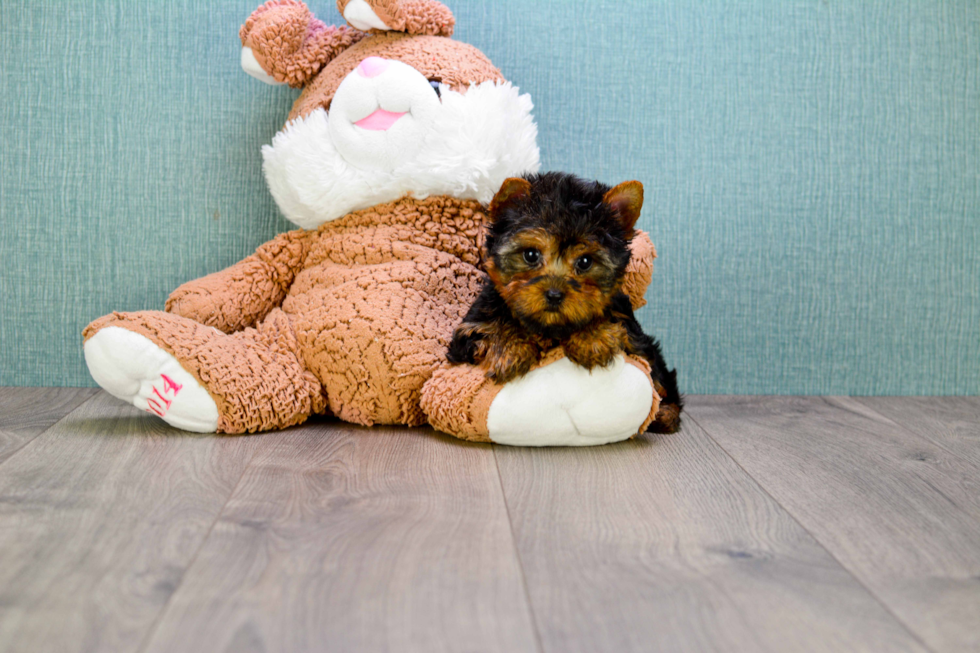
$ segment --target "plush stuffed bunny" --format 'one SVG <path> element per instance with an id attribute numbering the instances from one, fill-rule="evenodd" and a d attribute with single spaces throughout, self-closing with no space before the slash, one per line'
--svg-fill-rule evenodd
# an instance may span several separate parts
<path id="1" fill-rule="evenodd" d="M 263 150 L 264 170 L 271 192 L 286 217 L 302 229 L 280 235 L 237 264 L 179 287 L 168 299 L 165 312 L 114 313 L 96 320 L 84 330 L 86 362 L 94 379 L 111 394 L 155 414 L 176 427 L 199 432 L 240 433 L 282 428 L 326 412 L 357 424 L 430 424 L 464 439 L 531 445 L 598 444 L 632 437 L 650 422 L 660 403 L 644 362 L 623 357 L 611 366 L 588 373 L 554 352 L 526 376 L 501 387 L 488 382 L 478 369 L 444 364 L 447 342 L 481 286 L 480 244 L 485 220 L 484 207 L 506 178 L 539 168 L 531 99 L 519 93 L 478 49 L 450 39 L 455 22 L 449 9 L 434 0 L 339 0 L 338 7 L 352 27 L 326 26 L 296 0 L 272 0 L 256 10 L 241 29 L 243 69 L 263 81 L 303 88 L 285 126 Z M 654 250 L 646 234 L 637 234 L 625 289 L 637 307 L 650 280 Z"/>

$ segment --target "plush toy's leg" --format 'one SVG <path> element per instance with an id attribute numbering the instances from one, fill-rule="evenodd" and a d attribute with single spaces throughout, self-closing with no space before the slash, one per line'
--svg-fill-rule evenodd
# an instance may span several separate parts
<path id="1" fill-rule="evenodd" d="M 240 433 L 282 428 L 305 421 L 309 415 L 325 412 L 326 402 L 320 383 L 303 365 L 289 319 L 280 309 L 274 309 L 259 326 L 229 335 L 186 318 L 163 312 L 113 313 L 93 322 L 84 331 L 86 361 L 95 380 L 111 394 L 159 416 L 172 425 L 187 430 L 202 432 Z"/>
<path id="2" fill-rule="evenodd" d="M 422 391 L 422 406 L 434 428 L 464 439 L 522 446 L 582 446 L 603 444 L 628 439 L 643 431 L 653 419 L 659 408 L 660 400 L 653 388 L 647 361 L 621 356 L 608 367 L 589 371 L 572 363 L 555 350 L 527 375 L 502 386 L 487 381 L 482 369 L 465 365 L 441 365 Z"/>

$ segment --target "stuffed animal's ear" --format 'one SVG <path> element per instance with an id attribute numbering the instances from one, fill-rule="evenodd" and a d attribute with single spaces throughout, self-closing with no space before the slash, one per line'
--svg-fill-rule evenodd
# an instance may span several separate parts
<path id="1" fill-rule="evenodd" d="M 614 210 L 620 223 L 628 235 L 632 236 L 635 224 L 639 218 L 643 203 L 643 185 L 638 181 L 626 181 L 610 189 L 603 197 L 603 203 Z"/>
<path id="2" fill-rule="evenodd" d="M 399 31 L 414 35 L 452 36 L 455 22 L 453 14 L 446 6 L 436 0 L 337 0 L 337 8 L 350 25 L 360 30 Z"/>
<path id="3" fill-rule="evenodd" d="M 242 44 L 242 67 L 249 74 L 267 83 L 286 83 L 295 88 L 302 88 L 328 63 L 342 51 L 366 36 L 364 32 L 345 26 L 335 27 L 326 25 L 314 17 L 304 3 L 297 0 L 269 0 L 252 13 L 240 30 L 239 34 Z"/>
<path id="4" fill-rule="evenodd" d="M 491 221 L 495 221 L 502 210 L 508 206 L 519 200 L 530 196 L 531 186 L 527 180 L 522 178 L 508 178 L 503 183 L 500 189 L 491 201 L 489 209 L 490 217 Z"/>

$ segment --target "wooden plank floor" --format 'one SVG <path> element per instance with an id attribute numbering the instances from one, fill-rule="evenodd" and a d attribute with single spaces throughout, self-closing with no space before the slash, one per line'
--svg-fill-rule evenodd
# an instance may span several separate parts
<path id="1" fill-rule="evenodd" d="M 589 449 L 521 449 L 463 443 L 425 429 L 359 428 L 328 420 L 255 437 L 191 436 L 92 390 L 0 388 L 0 651 L 541 651 L 980 651 L 980 398 L 692 397 L 682 432 Z"/>
<path id="2" fill-rule="evenodd" d="M 5 459 L 67 415 L 81 404 L 96 394 L 97 390 L 86 388 L 22 388 L 0 387 L 0 463 Z"/>
<path id="3" fill-rule="evenodd" d="M 690 415 L 807 530 L 917 636 L 935 651 L 980 650 L 980 468 L 967 458 L 940 447 L 854 399 L 811 397 L 712 397 L 692 403 Z"/>

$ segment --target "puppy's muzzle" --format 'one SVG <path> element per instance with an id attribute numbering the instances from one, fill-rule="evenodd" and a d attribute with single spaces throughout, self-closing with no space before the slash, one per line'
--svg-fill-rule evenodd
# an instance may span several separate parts
<path id="1" fill-rule="evenodd" d="M 564 299 L 565 293 L 558 289 L 552 288 L 545 291 L 544 295 L 548 303 L 548 308 L 558 308 Z"/>

